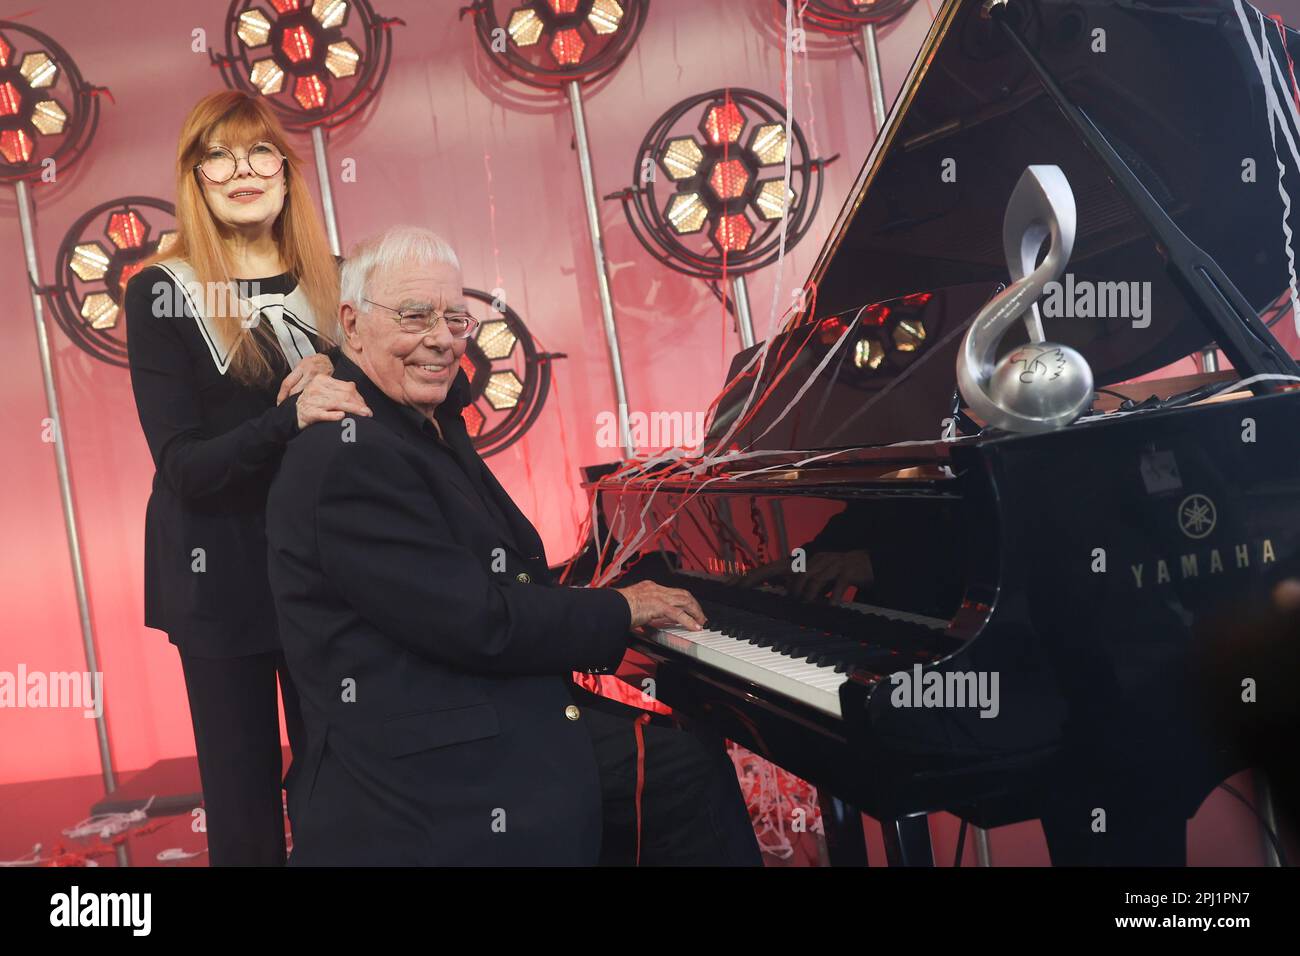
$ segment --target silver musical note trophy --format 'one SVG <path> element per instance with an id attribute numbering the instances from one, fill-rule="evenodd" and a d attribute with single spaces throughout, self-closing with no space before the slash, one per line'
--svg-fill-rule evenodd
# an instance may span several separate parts
<path id="1" fill-rule="evenodd" d="M 971 411 L 990 426 L 1012 432 L 1034 433 L 1062 428 L 1090 408 L 1093 397 L 1093 374 L 1084 356 L 1070 347 L 1045 341 L 1037 300 L 1047 284 L 1060 278 L 1071 255 L 1076 229 L 1076 209 L 1072 190 L 1061 169 L 1053 165 L 1028 165 L 1012 193 L 1004 215 L 1003 242 L 1012 282 L 982 308 L 970 324 L 957 358 L 957 383 Z M 1003 336 L 1022 318 L 1031 341 L 996 360 L 996 353 Z M 1049 248 L 1040 266 L 1033 267 L 1045 238 Z"/>

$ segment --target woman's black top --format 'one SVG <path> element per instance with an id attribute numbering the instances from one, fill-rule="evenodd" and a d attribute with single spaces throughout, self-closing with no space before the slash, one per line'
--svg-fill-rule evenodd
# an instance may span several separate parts
<path id="1" fill-rule="evenodd" d="M 289 318 L 295 330 L 282 336 L 282 346 L 261 345 L 275 373 L 266 387 L 248 387 L 221 370 L 212 330 L 198 321 L 171 273 L 156 265 L 131 278 L 124 296 L 130 375 L 138 413 L 156 468 L 145 521 L 145 625 L 165 631 L 186 655 L 224 659 L 280 649 L 266 567 L 265 508 L 268 489 L 286 442 L 297 432 L 295 395 L 276 405 L 279 384 L 291 369 L 283 341 L 297 342 L 292 361 L 320 347 L 311 315 L 295 317 L 284 303 L 278 331 Z M 240 296 L 250 296 L 251 282 L 256 282 L 256 303 L 276 302 L 296 289 L 296 277 L 286 274 L 254 280 L 239 280 Z"/>

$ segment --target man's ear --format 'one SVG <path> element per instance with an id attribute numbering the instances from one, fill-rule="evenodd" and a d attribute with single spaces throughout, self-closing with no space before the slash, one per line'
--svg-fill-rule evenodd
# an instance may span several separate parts
<path id="1" fill-rule="evenodd" d="M 340 328 L 344 342 L 355 351 L 360 351 L 360 340 L 357 327 L 359 313 L 351 303 L 343 302 L 340 306 Z"/>

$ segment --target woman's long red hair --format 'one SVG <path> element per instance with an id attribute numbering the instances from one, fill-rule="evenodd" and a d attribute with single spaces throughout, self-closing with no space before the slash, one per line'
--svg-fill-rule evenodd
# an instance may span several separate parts
<path id="1" fill-rule="evenodd" d="M 235 278 L 223 230 L 209 209 L 194 167 L 201 160 L 206 144 L 215 139 L 234 144 L 272 143 L 285 157 L 286 196 L 283 209 L 272 229 L 285 269 L 295 275 L 312 308 L 325 348 L 338 341 L 339 274 L 324 229 L 302 175 L 302 163 L 275 114 L 263 100 L 238 91 L 222 91 L 205 96 L 192 108 L 181 129 L 176 160 L 176 217 L 178 226 L 176 240 L 150 258 L 146 265 L 178 256 L 188 262 L 200 283 L 230 283 Z M 273 370 L 266 357 L 266 345 L 273 345 L 273 331 L 266 322 L 244 329 L 237 314 L 219 314 L 210 316 L 227 342 L 235 343 L 229 373 L 245 384 L 265 385 L 272 380 Z M 233 296 L 208 296 L 208 301 L 233 306 Z M 265 347 L 254 347 L 260 337 Z"/>

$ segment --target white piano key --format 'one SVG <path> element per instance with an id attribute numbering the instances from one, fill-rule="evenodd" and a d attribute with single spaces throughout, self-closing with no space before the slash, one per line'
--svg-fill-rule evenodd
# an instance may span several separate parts
<path id="1" fill-rule="evenodd" d="M 848 679 L 845 675 L 835 673 L 833 667 L 815 665 L 728 636 L 716 631 L 690 631 L 680 628 L 666 628 L 651 631 L 648 636 L 651 641 L 684 654 L 727 673 L 835 716 L 841 716 L 838 688 Z"/>

